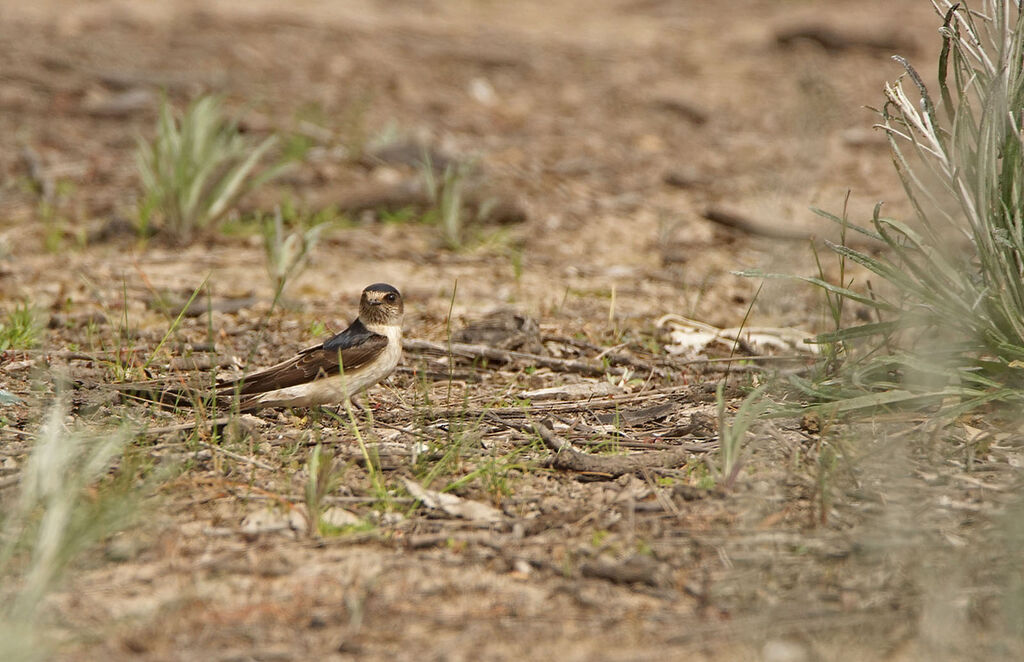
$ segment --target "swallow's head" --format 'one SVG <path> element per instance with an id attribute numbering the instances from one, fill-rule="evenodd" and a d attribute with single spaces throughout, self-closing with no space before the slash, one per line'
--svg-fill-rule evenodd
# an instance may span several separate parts
<path id="1" fill-rule="evenodd" d="M 365 324 L 382 325 L 401 325 L 404 311 L 404 304 L 400 292 L 394 287 L 385 283 L 376 283 L 365 288 L 362 293 L 360 304 L 360 317 Z"/>

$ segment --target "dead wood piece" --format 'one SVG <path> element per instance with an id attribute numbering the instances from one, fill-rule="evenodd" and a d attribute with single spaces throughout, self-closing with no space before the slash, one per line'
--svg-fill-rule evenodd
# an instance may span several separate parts
<path id="1" fill-rule="evenodd" d="M 156 95 L 148 89 L 142 88 L 132 88 L 102 99 L 87 100 L 82 106 L 82 112 L 97 118 L 109 118 L 113 119 L 122 118 L 154 109 L 158 101 Z"/>
<path id="2" fill-rule="evenodd" d="M 613 443 L 620 449 L 639 450 L 668 450 L 679 447 L 675 444 L 666 444 L 662 443 L 637 441 L 626 438 L 621 438 Z M 591 440 L 579 440 L 574 443 L 583 446 L 600 447 L 604 449 L 608 449 L 610 441 L 604 440 Z M 596 434 L 600 432 L 591 428 L 590 430 Z M 582 427 L 578 423 L 577 427 Z"/>
<path id="3" fill-rule="evenodd" d="M 395 184 L 366 184 L 350 189 L 330 191 L 316 195 L 309 203 L 313 208 L 324 208 L 335 205 L 340 213 L 358 214 L 364 211 L 380 211 L 395 212 L 408 208 L 428 208 L 433 202 L 419 180 L 409 180 Z"/>
<path id="4" fill-rule="evenodd" d="M 102 351 L 94 354 L 70 350 L 30 349 L 20 349 L 16 350 L 7 350 L 0 353 L 0 363 L 5 361 L 12 360 L 17 356 L 38 356 L 42 357 L 46 360 L 55 359 L 74 360 L 93 361 L 99 361 L 117 356 L 116 352 Z"/>
<path id="5" fill-rule="evenodd" d="M 703 489 L 689 485 L 683 484 L 676 484 L 673 489 L 673 495 L 678 497 L 685 501 L 692 501 L 701 500 L 711 496 L 720 497 L 725 493 L 718 489 L 714 490 Z"/>
<path id="6" fill-rule="evenodd" d="M 614 424 L 617 420 L 629 426 L 636 426 L 654 420 L 666 417 L 681 408 L 680 403 L 670 402 L 633 410 L 623 410 L 618 412 L 598 414 L 597 418 L 603 424 Z"/>
<path id="7" fill-rule="evenodd" d="M 309 207 L 322 208 L 334 206 L 342 213 L 357 214 L 367 211 L 397 212 L 404 209 L 427 210 L 435 204 L 434 198 L 424 186 L 422 179 L 417 177 L 394 183 L 362 184 L 355 188 L 336 189 L 314 194 L 308 201 Z M 527 219 L 527 211 L 513 196 L 501 191 L 467 182 L 463 196 L 463 204 L 469 218 L 485 224 L 506 225 L 521 223 Z"/>
<path id="8" fill-rule="evenodd" d="M 513 309 L 502 308 L 489 313 L 479 320 L 473 322 L 452 335 L 453 341 L 461 343 L 486 345 L 501 349 L 522 351 L 537 354 L 544 350 L 540 340 L 540 327 L 536 320 Z"/>
<path id="9" fill-rule="evenodd" d="M 410 549 L 419 549 L 444 545 L 449 545 L 453 542 L 468 544 L 479 544 L 494 548 L 501 549 L 501 541 L 504 537 L 497 537 L 491 531 L 480 533 L 465 533 L 455 537 L 451 532 L 446 531 L 442 533 L 435 533 L 419 534 L 407 537 L 404 544 Z"/>
<path id="10" fill-rule="evenodd" d="M 540 436 L 545 445 L 555 453 L 549 462 L 553 468 L 586 473 L 607 474 L 612 477 L 658 468 L 674 468 L 684 464 L 695 453 L 706 452 L 715 447 L 711 445 L 685 445 L 662 451 L 651 451 L 619 456 L 601 456 L 582 453 L 572 448 L 570 442 L 559 438 L 545 425 L 534 423 L 532 430 Z"/>
<path id="11" fill-rule="evenodd" d="M 151 436 L 158 436 L 171 433 L 191 431 L 197 427 L 197 421 L 190 422 L 159 427 L 145 429 L 144 434 Z M 226 416 L 209 420 L 205 423 L 212 428 L 223 427 L 231 423 L 232 417 Z"/>
<path id="12" fill-rule="evenodd" d="M 691 414 L 689 422 L 683 425 L 678 425 L 658 435 L 662 438 L 666 438 L 684 436 L 689 436 L 699 438 L 710 438 L 717 433 L 717 420 L 712 416 L 706 413 L 697 411 Z"/>
<path id="13" fill-rule="evenodd" d="M 578 360 L 560 359 L 536 354 L 507 350 L 476 344 L 435 342 L 415 339 L 403 340 L 403 348 L 408 352 L 428 353 L 442 356 L 450 354 L 454 356 L 471 359 L 484 359 L 507 363 L 524 362 L 558 371 L 579 373 L 584 375 L 599 376 L 606 374 L 622 375 L 624 368 L 612 366 L 606 368 L 597 364 Z"/>
<path id="14" fill-rule="evenodd" d="M 503 408 L 487 407 L 444 408 L 418 412 L 428 420 L 433 420 L 453 417 L 482 416 L 505 422 L 507 418 L 520 419 L 536 413 L 551 414 L 555 413 L 586 412 L 617 407 L 625 403 L 633 403 L 658 398 L 676 397 L 685 402 L 709 402 L 714 400 L 714 389 L 712 388 L 708 397 L 704 398 L 699 388 L 687 385 L 656 389 L 643 393 L 609 397 L 598 400 L 587 399 L 579 401 L 555 402 Z M 532 427 L 527 426 L 524 430 L 532 433 Z"/>
<path id="15" fill-rule="evenodd" d="M 217 445 L 214 445 L 199 441 L 199 445 L 213 452 L 219 453 L 234 460 L 246 463 L 259 468 L 269 471 L 275 471 L 276 468 L 256 458 L 239 454 Z"/>
<path id="16" fill-rule="evenodd" d="M 603 579 L 620 584 L 644 584 L 656 587 L 664 584 L 666 577 L 666 570 L 664 566 L 652 557 L 638 554 L 621 561 L 596 560 L 582 564 L 580 569 L 582 576 Z"/>
<path id="17" fill-rule="evenodd" d="M 408 374 L 413 375 L 420 379 L 424 379 L 432 381 L 446 381 L 450 380 L 469 382 L 477 382 L 481 381 L 481 376 L 472 370 L 452 370 L 454 371 L 423 369 L 418 366 L 405 366 L 401 365 L 396 368 L 396 372 L 400 374 Z"/>
<path id="18" fill-rule="evenodd" d="M 604 380 L 595 380 L 566 384 L 527 391 L 519 393 L 519 397 L 534 401 L 547 400 L 571 400 L 575 401 L 597 399 L 623 393 L 621 388 Z"/>
<path id="19" fill-rule="evenodd" d="M 184 312 L 184 317 L 191 318 L 199 317 L 209 312 L 217 312 L 227 314 L 233 314 L 252 307 L 260 301 L 258 297 L 246 297 L 225 299 L 213 301 L 209 301 L 201 297 L 195 297 Z M 159 301 L 154 298 L 147 302 L 150 308 L 159 308 L 165 306 L 174 311 L 181 310 L 185 305 L 186 301 Z"/>
<path id="20" fill-rule="evenodd" d="M 174 344 L 174 349 L 176 352 L 189 353 L 214 353 L 217 351 L 215 342 L 201 342 L 191 343 L 184 342 Z"/>
<path id="21" fill-rule="evenodd" d="M 687 189 L 696 188 L 705 185 L 707 181 L 694 166 L 676 167 L 666 171 L 662 175 L 662 182 L 669 186 L 682 189 Z"/>
<path id="22" fill-rule="evenodd" d="M 394 142 L 367 153 L 362 156 L 358 161 L 360 165 L 369 168 L 385 165 L 400 165 L 419 168 L 427 165 L 437 173 L 443 173 L 451 166 L 457 165 L 456 161 L 447 154 L 429 146 L 416 141 L 407 140 Z"/>
<path id="23" fill-rule="evenodd" d="M 633 367 L 644 370 L 651 370 L 652 366 L 650 362 L 624 354 L 611 351 L 608 348 L 583 341 L 563 336 L 549 335 L 546 334 L 542 336 L 542 341 L 546 343 L 551 342 L 574 347 L 578 349 L 598 352 L 599 356 L 613 365 L 624 365 Z"/>
<path id="24" fill-rule="evenodd" d="M 140 70 L 95 70 L 85 69 L 83 73 L 94 77 L 111 89 L 124 90 L 144 86 L 171 91 L 189 91 L 196 88 L 219 89 L 226 83 L 227 72 L 223 71 L 207 73 L 193 71 L 167 72 Z M 79 69 L 78 64 L 68 63 L 72 68 Z"/>
<path id="25" fill-rule="evenodd" d="M 5 373 L 11 374 L 28 370 L 34 366 L 34 361 L 30 359 L 29 360 L 5 362 L 2 368 Z"/>
<path id="26" fill-rule="evenodd" d="M 704 125 L 708 120 L 708 115 L 705 111 L 689 101 L 676 95 L 664 94 L 655 97 L 652 101 L 655 107 L 671 112 L 688 121 L 696 125 Z"/>
<path id="27" fill-rule="evenodd" d="M 520 203 L 498 192 L 479 191 L 470 193 L 467 197 L 467 204 L 481 222 L 493 225 L 511 225 L 523 223 L 528 219 L 527 211 Z"/>
<path id="28" fill-rule="evenodd" d="M 895 33 L 857 33 L 849 31 L 840 31 L 830 26 L 818 24 L 807 24 L 779 30 L 776 34 L 776 42 L 781 46 L 789 46 L 799 41 L 808 41 L 816 43 L 832 53 L 858 48 L 889 52 L 914 50 L 914 44 L 904 37 Z"/>
<path id="29" fill-rule="evenodd" d="M 795 240 L 802 241 L 807 240 L 812 236 L 808 233 L 774 227 L 748 218 L 738 213 L 717 207 L 708 207 L 702 214 L 704 218 L 716 223 L 751 235 L 783 240 Z"/>
<path id="30" fill-rule="evenodd" d="M 95 327 L 107 325 L 109 322 L 106 316 L 98 312 L 91 312 L 93 313 L 78 314 L 73 315 L 60 313 L 54 313 L 48 321 L 47 326 L 50 329 L 96 326 Z"/>
<path id="31" fill-rule="evenodd" d="M 820 241 L 822 234 L 804 231 L 783 229 L 750 219 L 739 213 L 713 206 L 705 209 L 702 216 L 708 220 L 726 227 L 732 228 L 751 235 L 786 241 L 807 241 L 811 240 Z M 845 239 L 845 245 L 858 250 L 876 251 L 887 246 L 883 242 L 859 233 L 850 233 Z"/>

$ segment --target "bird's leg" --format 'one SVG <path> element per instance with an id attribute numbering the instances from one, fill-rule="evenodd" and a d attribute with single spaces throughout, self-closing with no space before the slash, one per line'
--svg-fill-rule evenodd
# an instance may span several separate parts
<path id="1" fill-rule="evenodd" d="M 365 409 L 361 402 L 354 396 L 352 396 L 347 400 L 351 407 L 361 413 L 366 410 Z M 346 404 L 344 401 L 338 405 L 335 411 L 336 417 L 342 418 L 346 413 Z"/>

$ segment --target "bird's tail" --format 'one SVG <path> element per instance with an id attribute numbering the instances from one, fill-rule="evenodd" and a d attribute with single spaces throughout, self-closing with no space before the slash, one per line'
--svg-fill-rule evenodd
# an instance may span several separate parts
<path id="1" fill-rule="evenodd" d="M 261 400 L 261 393 L 246 393 L 241 390 L 244 380 L 234 379 L 222 379 L 211 384 L 208 380 L 197 382 L 154 380 L 109 385 L 126 401 L 148 402 L 169 410 L 205 408 L 225 411 L 230 410 L 245 412 L 262 408 L 266 405 Z"/>
<path id="2" fill-rule="evenodd" d="M 241 391 L 242 382 L 237 380 L 218 384 L 216 388 L 216 401 L 219 408 L 236 410 L 241 413 L 251 411 L 262 408 L 264 406 L 261 400 L 262 393 L 245 393 Z"/>
<path id="3" fill-rule="evenodd" d="M 213 406 L 218 409 L 222 407 L 220 395 L 210 389 L 208 385 L 204 387 L 197 385 L 182 383 L 171 383 L 159 380 L 118 384 L 111 385 L 113 389 L 119 392 L 123 400 L 128 401 L 153 403 L 167 410 L 190 409 Z"/>

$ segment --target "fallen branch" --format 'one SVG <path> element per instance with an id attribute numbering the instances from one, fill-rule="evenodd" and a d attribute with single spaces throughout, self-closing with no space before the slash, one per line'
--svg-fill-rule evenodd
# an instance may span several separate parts
<path id="1" fill-rule="evenodd" d="M 701 215 L 707 220 L 751 235 L 766 237 L 771 239 L 804 241 L 812 238 L 810 233 L 774 227 L 770 225 L 747 218 L 738 213 L 718 207 L 707 207 Z"/>
<path id="2" fill-rule="evenodd" d="M 683 464 L 695 453 L 708 452 L 718 446 L 710 444 L 698 445 L 681 445 L 670 450 L 658 451 L 650 451 L 618 456 L 598 456 L 580 452 L 573 449 L 571 443 L 558 437 L 546 425 L 534 423 L 533 430 L 542 440 L 547 447 L 555 453 L 550 462 L 551 467 L 562 470 L 590 473 L 608 474 L 612 477 L 657 468 L 673 468 Z"/>
<path id="3" fill-rule="evenodd" d="M 602 359 L 606 359 L 611 365 L 624 365 L 643 370 L 650 370 L 654 367 L 673 367 L 662 363 L 656 364 L 652 361 L 647 361 L 613 351 L 616 348 L 606 348 L 583 341 L 563 336 L 549 335 L 545 334 L 541 339 L 545 342 L 554 342 L 589 351 L 596 351 Z"/>
<path id="4" fill-rule="evenodd" d="M 356 187 L 326 190 L 309 196 L 306 204 L 315 209 L 333 207 L 340 212 L 354 215 L 367 211 L 378 212 L 382 211 L 397 212 L 404 209 L 427 210 L 435 205 L 434 197 L 419 179 L 413 178 L 396 183 L 362 184 Z M 504 192 L 471 186 L 464 192 L 463 207 L 473 219 L 487 224 L 510 225 L 524 222 L 527 218 L 527 211 L 513 196 Z"/>
<path id="5" fill-rule="evenodd" d="M 216 312 L 231 315 L 253 307 L 261 302 L 261 298 L 250 296 L 209 301 L 205 298 L 196 298 L 189 303 L 183 300 L 169 299 L 158 296 L 147 301 L 147 305 L 152 309 L 159 309 L 164 308 L 168 310 L 180 311 L 184 308 L 183 315 L 188 318 L 196 318 L 211 312 Z"/>
<path id="6" fill-rule="evenodd" d="M 231 459 L 249 464 L 262 469 L 275 472 L 276 468 L 255 458 L 239 454 L 219 446 L 199 441 L 199 445 L 206 449 L 223 455 Z"/>
<path id="7" fill-rule="evenodd" d="M 858 49 L 892 52 L 903 52 L 914 50 L 915 44 L 904 37 L 894 32 L 878 34 L 863 32 L 841 31 L 827 25 L 807 24 L 779 30 L 776 34 L 776 41 L 781 46 L 789 46 L 800 41 L 808 41 L 816 43 L 828 51 L 837 52 Z"/>
<path id="8" fill-rule="evenodd" d="M 403 348 L 409 352 L 426 352 L 444 356 L 449 354 L 470 359 L 485 359 L 506 363 L 525 362 L 563 372 L 572 372 L 592 376 L 602 376 L 606 374 L 620 375 L 625 372 L 624 368 L 613 366 L 607 367 L 594 363 L 584 361 L 558 358 L 497 348 L 485 345 L 458 343 L 446 343 L 412 339 L 403 340 Z"/>
<path id="9" fill-rule="evenodd" d="M 508 407 L 487 406 L 483 407 L 449 407 L 434 409 L 422 409 L 416 413 L 428 420 L 433 420 L 457 417 L 493 416 L 504 421 L 510 418 L 521 419 L 533 414 L 541 414 L 587 412 L 615 408 L 623 404 L 630 404 L 660 398 L 669 398 L 676 396 L 684 400 L 693 400 L 695 391 L 694 386 L 684 385 L 651 390 L 649 392 L 606 397 L 599 399 L 590 399 L 554 402 Z"/>
<path id="10" fill-rule="evenodd" d="M 580 566 L 581 576 L 608 580 L 617 584 L 644 584 L 655 587 L 665 584 L 668 580 L 668 571 L 665 564 L 660 563 L 651 556 L 636 554 L 622 561 L 600 559 L 584 563 Z"/>
<path id="11" fill-rule="evenodd" d="M 726 227 L 754 236 L 786 241 L 814 241 L 820 244 L 822 239 L 821 234 L 807 231 L 793 230 L 778 227 L 749 218 L 737 212 L 718 207 L 712 206 L 705 209 L 702 215 L 705 219 Z M 852 234 L 844 239 L 844 245 L 860 249 L 875 250 L 886 247 L 883 243 L 866 236 Z"/>
<path id="12" fill-rule="evenodd" d="M 158 436 L 178 432 L 183 432 L 190 431 L 196 428 L 199 424 L 195 421 L 154 428 L 144 428 L 139 432 L 148 436 Z M 212 428 L 224 427 L 230 423 L 232 419 L 229 415 L 224 417 L 216 418 L 203 422 L 203 426 L 209 426 Z"/>

